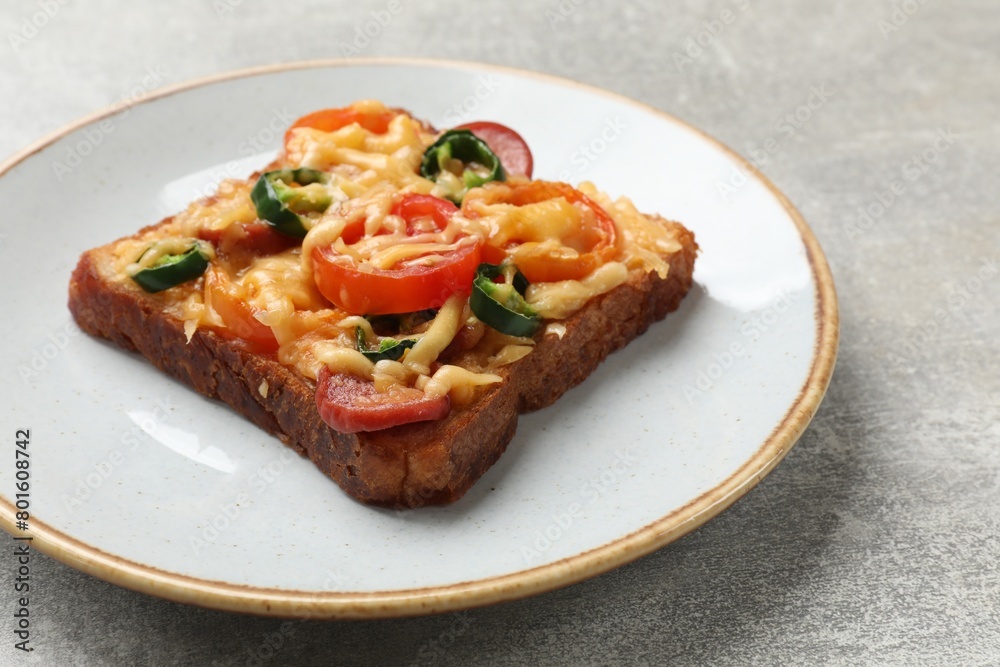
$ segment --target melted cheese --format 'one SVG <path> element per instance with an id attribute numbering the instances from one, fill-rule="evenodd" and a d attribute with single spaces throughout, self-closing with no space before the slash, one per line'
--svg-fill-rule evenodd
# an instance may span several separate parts
<path id="1" fill-rule="evenodd" d="M 362 329 L 366 340 L 372 340 L 376 337 L 370 321 L 362 316 L 355 315 L 346 317 L 338 323 L 338 326 L 352 333 L 359 327 Z"/>
<path id="2" fill-rule="evenodd" d="M 592 274 L 579 281 L 573 280 L 530 285 L 526 294 L 526 301 L 545 319 L 564 319 L 581 309 L 591 298 L 610 291 L 627 280 L 629 272 L 625 265 L 620 262 L 609 262 L 596 269 Z"/>
<path id="3" fill-rule="evenodd" d="M 125 267 L 125 274 L 131 277 L 141 271 L 152 267 L 162 258 L 169 255 L 178 255 L 188 252 L 193 246 L 197 245 L 202 253 L 210 259 L 215 258 L 215 252 L 211 245 L 194 238 L 168 237 L 155 242 L 139 255 L 136 260 Z"/>
<path id="4" fill-rule="evenodd" d="M 420 233 L 408 235 L 405 221 L 390 213 L 401 192 L 443 196 L 465 189 L 462 181 L 445 172 L 436 184 L 418 175 L 424 150 L 437 138 L 406 114 L 397 114 L 384 134 L 374 134 L 355 123 L 330 133 L 308 127 L 294 129 L 276 168 L 305 166 L 328 172 L 331 181 L 322 186 L 334 201 L 325 212 L 301 215 L 308 232 L 300 247 L 265 257 L 250 257 L 243 262 L 224 256 L 213 261 L 213 269 L 227 273 L 232 293 L 245 302 L 256 319 L 271 328 L 278 343 L 277 360 L 314 379 L 322 367 L 372 380 L 379 392 L 422 390 L 427 396 L 448 396 L 458 404 L 472 399 L 478 387 L 502 381 L 493 371 L 529 356 L 535 341 L 509 337 L 491 329 L 477 339 L 466 367 L 436 363 L 466 324 L 479 322 L 471 314 L 466 296 L 452 295 L 423 332 L 407 335 L 418 340 L 398 361 L 372 362 L 355 349 L 355 329 L 360 326 L 372 344 L 379 340 L 369 320 L 333 309 L 314 286 L 312 258 L 315 249 L 331 247 L 345 259 L 381 269 L 410 265 L 432 265 L 449 253 L 487 238 L 498 248 L 515 238 L 521 247 L 569 258 L 580 254 L 593 213 L 560 198 L 517 207 L 489 197 L 490 186 L 468 192 L 464 209 L 453 216 L 443 231 L 429 225 Z M 580 280 L 531 285 L 525 298 L 547 322 L 543 335 L 565 336 L 566 328 L 560 321 L 581 309 L 587 302 L 625 282 L 631 271 L 653 271 L 666 278 L 670 256 L 681 248 L 672 231 L 658 220 L 640 214 L 628 199 L 612 200 L 587 182 L 578 188 L 610 213 L 621 239 L 620 256 Z M 193 204 L 166 223 L 116 244 L 116 265 L 121 280 L 165 254 L 187 250 L 194 237 L 212 238 L 230 225 L 255 223 L 257 214 L 249 195 L 255 181 L 222 181 L 216 194 Z M 187 292 L 172 290 L 161 297 L 169 310 L 183 320 L 189 341 L 199 327 L 224 328 L 225 324 L 204 294 L 204 281 L 193 281 Z M 365 235 L 349 245 L 342 239 L 345 229 L 362 223 Z M 359 111 L 381 113 L 388 111 L 380 102 L 368 100 L 354 104 Z M 266 398 L 269 388 L 265 381 L 258 390 Z M 511 184 L 525 179 L 511 177 Z"/>
<path id="5" fill-rule="evenodd" d="M 413 377 L 413 373 L 400 362 L 391 360 L 381 360 L 375 364 L 372 375 L 377 391 L 385 393 L 397 386 L 405 386 L 410 382 Z"/>
<path id="6" fill-rule="evenodd" d="M 314 346 L 313 351 L 317 360 L 335 372 L 346 373 L 366 379 L 371 379 L 375 364 L 355 349 L 343 347 L 331 341 L 323 341 Z"/>
<path id="7" fill-rule="evenodd" d="M 350 125 L 333 132 L 325 132 L 310 128 L 299 128 L 294 130 L 287 146 L 289 161 L 293 164 L 327 171 L 335 166 L 341 169 L 341 173 L 357 172 L 357 177 L 350 179 L 368 186 L 388 182 L 398 188 L 410 186 L 427 193 L 435 186 L 419 175 L 418 170 L 425 147 L 433 141 L 433 135 L 426 135 L 419 123 L 404 114 L 399 114 L 391 121 L 385 134 L 374 134 L 356 124 Z M 385 112 L 386 108 L 375 103 L 365 107 L 376 112 Z"/>
<path id="8" fill-rule="evenodd" d="M 325 307 L 325 301 L 316 288 L 311 275 L 303 267 L 297 250 L 291 250 L 277 255 L 258 259 L 236 283 L 245 289 L 247 300 L 258 312 L 254 317 L 272 328 L 281 341 L 281 327 L 286 324 L 293 313 L 300 310 L 317 310 Z"/>
<path id="9" fill-rule="evenodd" d="M 178 315 L 184 322 L 184 330 L 188 342 L 190 342 L 199 324 L 203 321 L 206 316 L 206 310 L 201 291 L 196 291 L 186 297 L 180 306 Z"/>
<path id="10" fill-rule="evenodd" d="M 452 365 L 442 365 L 431 377 L 423 376 L 417 381 L 417 388 L 422 389 L 427 396 L 434 397 L 449 395 L 453 401 L 459 404 L 467 403 L 471 398 L 476 387 L 502 382 L 502 378 L 498 375 L 485 373 L 476 373 L 461 367 Z"/>
<path id="11" fill-rule="evenodd" d="M 496 231 L 492 236 L 494 243 L 499 246 L 506 245 L 510 239 L 517 239 L 524 242 L 555 242 L 573 235 L 579 230 L 583 220 L 582 211 L 560 197 L 555 199 L 523 206 L 512 206 L 508 204 L 497 204 L 479 208 L 489 217 L 493 217 Z"/>
<path id="12" fill-rule="evenodd" d="M 243 222 L 251 222 L 256 219 L 256 210 L 249 196 L 254 182 L 238 180 L 223 180 L 214 195 L 191 205 L 183 212 L 176 217 L 176 221 L 188 235 L 195 236 L 200 230 L 211 231 L 220 230 L 232 224 Z"/>
<path id="13" fill-rule="evenodd" d="M 489 358 L 487 367 L 493 369 L 508 365 L 517 361 L 531 353 L 533 349 L 533 345 L 523 344 L 507 344 L 499 352 Z"/>
<path id="14" fill-rule="evenodd" d="M 580 191 L 602 206 L 612 217 L 619 232 L 625 241 L 622 245 L 623 262 L 630 270 L 655 271 L 661 279 L 666 279 L 669 269 L 669 257 L 681 250 L 681 244 L 669 228 L 662 223 L 662 219 L 651 218 L 639 212 L 629 198 L 621 197 L 614 201 L 607 195 L 597 190 L 593 183 L 585 182 L 579 186 Z"/>
<path id="15" fill-rule="evenodd" d="M 544 332 L 545 336 L 553 335 L 561 340 L 566 335 L 567 331 L 566 326 L 560 322 L 551 322 L 546 325 Z"/>
<path id="16" fill-rule="evenodd" d="M 389 269 L 396 266 L 418 265 L 431 266 L 442 261 L 444 255 L 477 243 L 475 239 L 464 239 L 448 243 L 437 242 L 433 240 L 423 243 L 413 240 L 417 237 L 410 237 L 404 242 L 398 242 L 394 244 L 386 243 L 379 249 L 374 252 L 367 261 L 378 269 Z"/>
<path id="17" fill-rule="evenodd" d="M 466 298 L 453 294 L 440 309 L 428 330 L 405 356 L 404 364 L 407 368 L 420 375 L 428 375 L 430 365 L 451 342 L 464 322 L 463 313 L 466 302 Z"/>

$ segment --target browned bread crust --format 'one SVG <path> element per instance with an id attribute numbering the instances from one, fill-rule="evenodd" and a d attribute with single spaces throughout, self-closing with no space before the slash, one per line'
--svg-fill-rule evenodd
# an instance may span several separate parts
<path id="1" fill-rule="evenodd" d="M 71 278 L 68 305 L 80 327 L 88 333 L 108 339 L 123 348 L 139 352 L 157 366 L 207 396 L 217 398 L 312 461 L 351 496 L 366 503 L 398 507 L 451 503 L 461 497 L 503 453 L 515 432 L 519 412 L 528 412 L 551 404 L 568 389 L 583 381 L 611 352 L 627 344 L 676 307 L 690 288 L 697 247 L 692 234 L 678 223 L 664 223 L 671 226 L 683 249 L 671 258 L 668 278 L 633 272 L 628 282 L 589 302 L 581 311 L 564 321 L 566 331 L 561 340 L 554 335 L 543 336 L 530 355 L 497 371 L 505 381 L 485 387 L 469 405 L 455 407 L 446 419 L 399 426 L 374 433 L 341 434 L 328 427 L 319 416 L 315 400 L 315 383 L 272 357 L 249 352 L 237 339 L 228 339 L 211 330 L 198 329 L 188 343 L 181 320 L 163 312 L 161 301 L 107 274 L 112 244 L 84 253 Z M 266 398 L 258 390 L 265 379 L 268 387 Z"/>

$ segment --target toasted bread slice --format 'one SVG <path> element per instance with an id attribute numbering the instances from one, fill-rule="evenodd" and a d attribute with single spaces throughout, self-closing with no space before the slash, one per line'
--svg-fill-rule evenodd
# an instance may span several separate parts
<path id="1" fill-rule="evenodd" d="M 484 387 L 471 403 L 454 407 L 446 419 L 397 426 L 380 431 L 346 434 L 334 431 L 320 418 L 315 399 L 316 383 L 270 356 L 252 352 L 238 339 L 224 337 L 209 329 L 197 329 L 188 342 L 183 321 L 164 312 L 159 296 L 146 294 L 114 273 L 114 251 L 119 241 L 85 252 L 70 279 L 69 307 L 82 330 L 139 353 L 158 367 L 205 395 L 220 400 L 315 463 L 351 496 L 366 503 L 397 507 L 443 504 L 457 500 L 498 460 L 515 433 L 518 414 L 548 406 L 570 388 L 584 381 L 610 352 L 622 347 L 678 306 L 691 285 L 697 247 L 692 234 L 680 224 L 661 220 L 679 242 L 680 250 L 670 257 L 667 277 L 634 269 L 626 282 L 587 303 L 584 308 L 560 323 L 566 328 L 563 336 L 540 334 L 534 350 L 527 357 L 496 370 L 504 381 Z"/>

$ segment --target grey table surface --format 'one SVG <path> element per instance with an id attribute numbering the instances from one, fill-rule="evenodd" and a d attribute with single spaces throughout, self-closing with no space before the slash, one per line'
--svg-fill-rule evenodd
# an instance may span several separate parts
<path id="1" fill-rule="evenodd" d="M 40 556 L 35 560 L 34 653 L 15 651 L 8 612 L 14 605 L 10 567 L 0 569 L 0 664 L 345 664 L 1000 665 L 1000 345 L 996 256 L 1000 231 L 1000 6 L 989 0 L 847 0 L 831 3 L 758 0 L 599 3 L 595 0 L 545 0 L 537 3 L 400 0 L 398 16 L 359 54 L 451 58 L 504 64 L 560 75 L 625 94 L 685 119 L 753 159 L 802 211 L 824 247 L 835 274 L 841 304 L 842 336 L 838 366 L 825 400 L 810 428 L 785 461 L 751 493 L 705 527 L 654 554 L 595 579 L 530 599 L 456 614 L 387 621 L 292 624 L 189 607 L 127 591 Z M 338 56 L 387 0 L 341 3 L 216 0 L 145 3 L 123 0 L 4 0 L 0 16 L 0 156 L 6 156 L 62 125 L 123 98 L 152 67 L 169 83 L 254 65 Z M 259 660 L 251 652 L 280 637 L 280 649 Z M 801 117 L 790 134 L 778 126 L 797 109 Z"/>

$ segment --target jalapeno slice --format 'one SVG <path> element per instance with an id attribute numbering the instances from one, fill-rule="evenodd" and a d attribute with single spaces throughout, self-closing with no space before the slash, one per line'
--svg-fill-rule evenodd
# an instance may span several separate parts
<path id="1" fill-rule="evenodd" d="M 330 181 L 330 174 L 309 168 L 275 170 L 261 175 L 251 192 L 251 199 L 255 206 L 259 218 L 265 221 L 281 233 L 296 238 L 304 238 L 308 230 L 299 214 L 309 212 L 324 212 L 333 201 L 329 191 L 323 186 Z"/>
<path id="2" fill-rule="evenodd" d="M 478 266 L 470 299 L 470 307 L 477 318 L 495 330 L 508 335 L 522 337 L 532 337 L 542 325 L 542 319 L 523 298 L 529 283 L 513 264 L 494 265 L 483 263 Z M 506 279 L 503 283 L 495 282 L 501 275 Z"/>
<path id="3" fill-rule="evenodd" d="M 366 340 L 364 329 L 356 326 L 355 333 L 356 345 L 358 350 L 369 360 L 376 363 L 380 361 L 387 360 L 395 361 L 401 358 L 406 350 L 414 346 L 417 341 L 413 339 L 398 340 L 391 338 L 386 338 L 382 340 L 379 346 L 376 350 L 370 350 Z"/>
<path id="4" fill-rule="evenodd" d="M 199 243 L 195 242 L 188 250 L 179 254 L 164 253 L 149 266 L 134 273 L 131 277 L 139 286 L 149 293 L 159 292 L 197 278 L 203 274 L 207 267 L 210 259 Z M 151 251 L 152 247 L 145 251 L 143 255 Z"/>
<path id="5" fill-rule="evenodd" d="M 484 141 L 465 128 L 445 131 L 424 153 L 420 171 L 421 175 L 437 183 L 443 172 L 447 172 L 460 179 L 464 189 L 462 193 L 452 193 L 450 198 L 457 203 L 461 201 L 464 191 L 491 181 L 505 181 L 506 174 L 499 158 Z"/>

